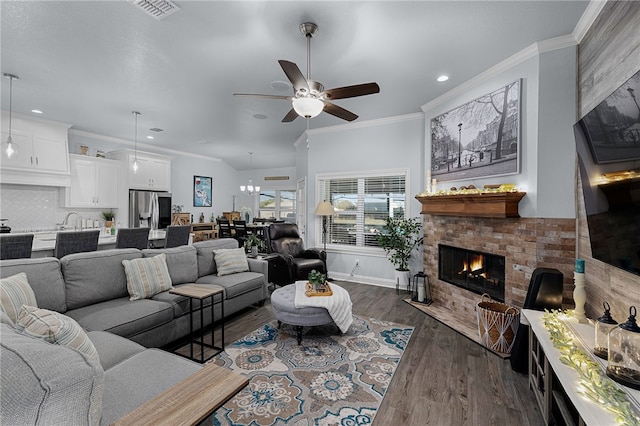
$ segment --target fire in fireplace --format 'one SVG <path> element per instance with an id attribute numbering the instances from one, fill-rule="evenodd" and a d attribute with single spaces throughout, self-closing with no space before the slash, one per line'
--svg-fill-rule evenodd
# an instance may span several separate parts
<path id="1" fill-rule="evenodd" d="M 505 301 L 505 260 L 504 256 L 480 252 L 439 244 L 439 258 L 438 279 L 479 294 L 489 294 L 493 300 Z"/>

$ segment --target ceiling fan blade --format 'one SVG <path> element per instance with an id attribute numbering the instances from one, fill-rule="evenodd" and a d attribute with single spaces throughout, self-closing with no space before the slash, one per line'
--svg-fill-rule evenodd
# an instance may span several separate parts
<path id="1" fill-rule="evenodd" d="M 285 116 L 282 120 L 282 122 L 291 122 L 297 118 L 298 116 L 298 115 L 294 109 L 292 108 Z"/>
<path id="2" fill-rule="evenodd" d="M 329 100 L 341 99 L 354 97 L 380 93 L 380 88 L 376 82 L 362 84 L 330 89 L 324 91 L 322 95 Z"/>
<path id="3" fill-rule="evenodd" d="M 255 97 L 269 99 L 274 99 L 291 100 L 292 96 L 275 95 L 257 94 L 235 93 L 234 92 L 233 96 L 244 97 Z"/>
<path id="4" fill-rule="evenodd" d="M 324 101 L 324 107 L 323 111 L 330 114 L 347 121 L 352 121 L 358 118 L 359 116 L 347 110 L 332 103 Z"/>
<path id="5" fill-rule="evenodd" d="M 304 93 L 309 93 L 309 86 L 307 81 L 304 76 L 295 63 L 289 61 L 283 60 L 278 61 L 282 68 L 284 72 L 292 84 L 295 91 L 304 91 Z"/>

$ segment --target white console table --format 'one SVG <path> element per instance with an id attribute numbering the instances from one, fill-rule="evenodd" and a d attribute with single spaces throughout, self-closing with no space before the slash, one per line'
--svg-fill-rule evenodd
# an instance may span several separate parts
<path id="1" fill-rule="evenodd" d="M 552 416 L 556 418 L 560 423 L 598 426 L 617 425 L 615 415 L 577 391 L 580 387 L 578 372 L 560 361 L 560 351 L 556 349 L 550 339 L 549 333 L 544 326 L 542 318 L 544 312 L 525 309 L 521 312 L 530 326 L 529 381 L 530 387 L 536 397 L 546 424 L 550 422 Z M 597 357 L 592 353 L 595 337 L 595 332 L 593 324 L 580 324 L 573 317 L 564 322 L 576 339 L 576 344 L 587 353 L 605 370 L 608 362 Z M 628 395 L 629 399 L 636 407 L 640 407 L 640 392 L 624 386 L 617 385 Z"/>

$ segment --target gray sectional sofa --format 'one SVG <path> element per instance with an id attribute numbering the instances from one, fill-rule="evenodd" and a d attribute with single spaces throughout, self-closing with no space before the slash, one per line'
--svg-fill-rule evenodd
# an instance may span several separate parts
<path id="1" fill-rule="evenodd" d="M 214 284 L 224 287 L 225 316 L 268 298 L 266 262 L 248 259 L 250 271 L 217 277 L 213 249 L 238 248 L 234 239 L 217 239 L 174 248 L 154 250 L 118 249 L 68 255 L 59 260 L 54 258 L 20 259 L 0 262 L 0 276 L 4 278 L 26 271 L 28 282 L 35 294 L 38 307 L 56 311 L 73 318 L 84 328 L 99 354 L 99 362 L 73 349 L 44 342 L 19 334 L 10 325 L 2 324 L 0 346 L 2 424 L 108 424 L 197 371 L 201 365 L 158 349 L 189 334 L 189 302 L 187 298 L 164 292 L 147 299 L 130 301 L 122 261 L 165 253 L 169 272 L 174 288 L 187 283 Z M 205 305 L 204 326 L 210 323 L 210 308 Z M 194 327 L 199 328 L 199 314 L 194 319 Z M 214 309 L 216 321 L 220 316 L 220 309 Z"/>

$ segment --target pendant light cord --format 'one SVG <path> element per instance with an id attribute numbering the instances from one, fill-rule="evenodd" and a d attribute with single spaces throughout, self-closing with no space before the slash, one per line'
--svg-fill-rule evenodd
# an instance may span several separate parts
<path id="1" fill-rule="evenodd" d="M 13 76 L 10 76 L 10 101 L 9 120 L 9 138 L 11 138 L 12 128 L 12 90 Z"/>

